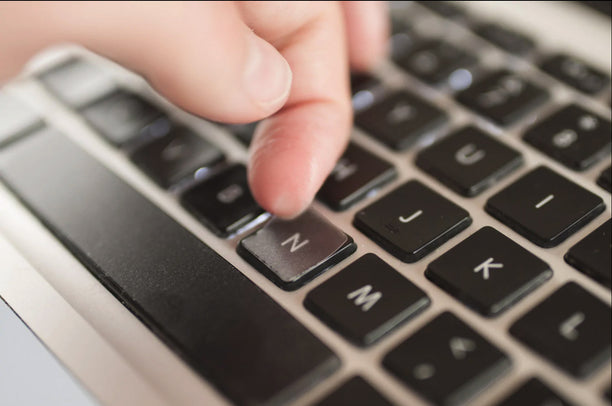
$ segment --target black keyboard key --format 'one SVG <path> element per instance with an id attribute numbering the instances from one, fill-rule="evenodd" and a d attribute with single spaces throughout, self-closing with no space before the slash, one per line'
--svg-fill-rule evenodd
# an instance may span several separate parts
<path id="1" fill-rule="evenodd" d="M 425 273 L 426 277 L 463 302 L 485 316 L 495 316 L 508 308 L 552 276 L 552 271 L 547 264 L 513 241 L 491 227 L 484 227 L 429 264 Z"/>
<path id="2" fill-rule="evenodd" d="M 164 188 L 169 188 L 188 178 L 194 178 L 195 174 L 222 161 L 224 157 L 220 150 L 191 130 L 185 127 L 180 126 L 173 128 L 165 135 L 153 139 L 132 152 L 131 157 L 133 162 L 159 185 Z"/>
<path id="3" fill-rule="evenodd" d="M 448 120 L 447 116 L 439 109 L 405 91 L 398 91 L 367 109 L 358 113 L 355 118 L 356 124 L 372 136 L 394 149 L 399 150 L 405 149 L 415 142 L 419 137 L 435 129 Z"/>
<path id="4" fill-rule="evenodd" d="M 42 123 L 38 114 L 18 100 L 4 92 L 0 92 L 0 147 L 5 144 L 13 140 L 19 136 L 32 131 L 42 125 Z"/>
<path id="5" fill-rule="evenodd" d="M 119 90 L 89 105 L 81 111 L 86 120 L 109 142 L 116 146 L 122 146 L 129 142 L 138 138 L 142 130 L 158 118 L 162 117 L 162 113 L 159 109 L 140 97 L 122 90 Z"/>
<path id="6" fill-rule="evenodd" d="M 399 345 L 384 357 L 383 365 L 416 392 L 436 405 L 457 405 L 468 399 L 503 374 L 510 367 L 510 361 L 507 356 L 451 313 L 447 312 L 441 314 Z"/>
<path id="7" fill-rule="evenodd" d="M 457 100 L 469 108 L 500 125 L 506 126 L 512 124 L 548 100 L 549 96 L 547 91 L 531 83 L 514 73 L 507 71 L 497 71 L 485 77 L 457 95 Z"/>
<path id="8" fill-rule="evenodd" d="M 396 63 L 401 67 L 416 77 L 428 83 L 433 84 L 439 83 L 448 79 L 452 73 L 458 69 L 465 69 L 471 66 L 477 61 L 476 57 L 467 51 L 461 49 L 449 43 L 437 40 L 432 40 L 423 43 L 418 46 L 411 52 L 396 59 Z"/>
<path id="9" fill-rule="evenodd" d="M 364 346 L 372 344 L 400 324 L 416 315 L 427 307 L 431 301 L 424 292 L 375 255 L 370 253 L 363 256 L 307 294 L 304 304 L 307 308 L 331 327 L 358 345 Z"/>
<path id="10" fill-rule="evenodd" d="M 334 210 L 344 210 L 364 197 L 371 191 L 387 183 L 396 177 L 397 173 L 393 165 L 369 152 L 355 143 L 351 142 L 322 187 L 318 193 L 318 198 Z"/>
<path id="11" fill-rule="evenodd" d="M 386 399 L 366 381 L 361 376 L 355 376 L 344 383 L 338 389 L 313 406 L 338 406 L 342 405 L 361 406 L 392 406 L 392 404 Z"/>
<path id="12" fill-rule="evenodd" d="M 71 107 L 76 108 L 80 108 L 109 93 L 117 88 L 117 83 L 111 76 L 93 63 L 80 58 L 72 58 L 40 74 L 39 78 L 44 86 L 55 96 L 61 101 Z"/>
<path id="13" fill-rule="evenodd" d="M 595 370 L 601 365 L 609 361 L 611 350 L 611 312 L 609 306 L 575 283 L 571 281 L 560 288 L 513 324 L 510 329 L 511 334 L 530 348 L 572 375 L 581 378 L 585 377 Z"/>
<path id="14" fill-rule="evenodd" d="M 588 111 L 577 105 L 570 105 L 553 114 L 536 125 L 526 132 L 524 140 L 568 167 L 575 170 L 583 170 L 591 166 L 602 158 L 610 153 L 610 135 L 612 131 L 610 121 Z"/>
<path id="15" fill-rule="evenodd" d="M 423 151 L 417 156 L 416 164 L 441 182 L 462 195 L 470 197 L 477 195 L 520 166 L 524 162 L 520 153 L 474 127 L 468 127 L 442 139 Z"/>
<path id="16" fill-rule="evenodd" d="M 500 406 L 514 406 L 518 405 L 549 406 L 571 406 L 573 405 L 551 389 L 537 378 L 531 378 L 526 382 L 517 390 L 509 396 L 495 405 Z"/>
<path id="17" fill-rule="evenodd" d="M 612 245 L 611 236 L 611 221 L 608 220 L 572 247 L 565 256 L 565 261 L 575 268 L 610 288 L 611 284 L 612 263 L 611 258 L 611 249 Z"/>
<path id="18" fill-rule="evenodd" d="M 241 240 L 237 249 L 239 254 L 282 289 L 289 290 L 294 290 L 332 266 L 344 259 L 356 250 L 356 246 L 351 238 L 313 210 L 309 210 L 293 220 L 284 220 L 273 218 L 263 228 Z"/>
<path id="19" fill-rule="evenodd" d="M 397 60 L 406 55 L 415 49 L 416 45 L 420 43 L 421 39 L 414 31 L 411 26 L 411 24 L 404 19 L 396 18 L 392 16 L 391 21 L 390 53 L 392 59 Z"/>
<path id="20" fill-rule="evenodd" d="M 487 201 L 485 209 L 490 214 L 536 244 L 546 248 L 556 246 L 605 210 L 605 205 L 600 197 L 584 189 L 547 168 L 542 166 L 533 170 L 506 188 L 494 195 Z"/>
<path id="21" fill-rule="evenodd" d="M 319 340 L 233 266 L 144 197 L 66 138 L 52 131 L 45 131 L 24 138 L 0 152 L 0 176 L 34 213 L 90 271 L 109 290 L 172 349 L 230 400 L 237 404 L 277 405 L 303 392 L 339 367 L 339 359 Z"/>
<path id="22" fill-rule="evenodd" d="M 523 34 L 508 28 L 492 23 L 483 23 L 474 28 L 475 33 L 502 49 L 515 55 L 524 56 L 531 52 L 535 46 L 535 42 L 530 38 Z"/>
<path id="23" fill-rule="evenodd" d="M 597 180 L 598 185 L 599 185 L 603 188 L 609 192 L 611 192 L 612 186 L 612 171 L 611 166 L 608 166 L 607 168 L 602 171 Z"/>
<path id="24" fill-rule="evenodd" d="M 585 62 L 577 58 L 563 54 L 556 54 L 543 61 L 541 65 L 541 69 L 562 82 L 586 94 L 594 94 L 598 93 L 604 89 L 610 81 L 610 78 L 604 73 L 590 66 Z"/>
<path id="25" fill-rule="evenodd" d="M 417 181 L 409 181 L 357 213 L 354 219 L 354 225 L 370 238 L 399 259 L 405 262 L 415 262 L 423 257 L 470 225 L 472 221 L 469 213 Z"/>
<path id="26" fill-rule="evenodd" d="M 246 168 L 242 165 L 234 165 L 206 180 L 197 184 L 185 192 L 181 198 L 182 204 L 213 232 L 219 236 L 226 237 L 236 232 L 265 212 L 255 201 L 250 191 L 247 179 Z"/>

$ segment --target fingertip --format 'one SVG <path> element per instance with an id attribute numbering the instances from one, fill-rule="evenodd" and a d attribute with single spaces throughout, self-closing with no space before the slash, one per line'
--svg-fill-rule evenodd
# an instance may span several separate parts
<path id="1" fill-rule="evenodd" d="M 286 151 L 279 154 L 269 150 L 255 151 L 254 157 L 249 162 L 249 184 L 254 197 L 262 208 L 275 216 L 285 219 L 291 219 L 302 213 L 310 205 L 317 188 L 312 183 L 314 176 L 311 162 L 315 157 L 309 158 L 307 153 L 302 152 L 301 157 L 296 157 L 294 151 Z"/>
<path id="2" fill-rule="evenodd" d="M 317 192 L 331 171 L 345 147 L 348 140 L 350 129 L 350 111 L 343 104 L 331 103 L 313 103 L 286 110 L 262 122 L 258 128 L 251 146 L 251 155 L 249 161 L 249 182 L 253 195 L 261 206 L 271 213 L 283 218 L 293 218 L 308 208 Z"/>

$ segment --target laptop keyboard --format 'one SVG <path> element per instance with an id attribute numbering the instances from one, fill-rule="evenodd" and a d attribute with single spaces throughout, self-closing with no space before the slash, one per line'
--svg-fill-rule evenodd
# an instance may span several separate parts
<path id="1" fill-rule="evenodd" d="M 388 337 L 401 335 L 372 365 L 422 401 L 450 406 L 478 400 L 482 391 L 501 385 L 517 366 L 505 342 L 490 338 L 488 331 L 447 310 L 430 315 L 432 305 L 448 295 L 456 306 L 466 306 L 491 329 L 499 329 L 496 319 L 555 278 L 557 270 L 541 258 L 543 252 L 570 239 L 564 265 L 577 276 L 512 318 L 506 339 L 519 343 L 522 356 L 539 359 L 574 379 L 583 380 L 610 366 L 610 309 L 581 278 L 585 275 L 610 291 L 610 218 L 602 195 L 610 192 L 610 77 L 573 56 L 541 52 L 535 39 L 506 27 L 477 19 L 452 3 L 428 2 L 395 7 L 393 16 L 392 57 L 387 67 L 373 74 L 359 74 L 351 77 L 356 130 L 351 142 L 308 211 L 289 222 L 268 216 L 255 202 L 247 186 L 246 167 L 219 142 L 176 118 L 151 96 L 120 84 L 86 59 L 72 58 L 38 75 L 43 86 L 161 190 L 174 199 L 218 239 L 235 248 L 239 256 L 288 295 L 302 294 L 303 307 L 350 346 L 375 349 Z M 180 357 L 235 404 L 289 404 L 342 368 L 342 357 L 240 271 L 86 151 L 0 93 L 0 179 L 102 283 Z M 389 395 L 366 377 L 354 374 L 316 398 L 316 405 L 409 403 Z M 524 374 L 521 386 L 503 391 L 496 404 L 569 404 L 566 392 L 547 376 Z M 464 34 L 458 39 L 421 31 L 415 19 L 424 17 L 453 25 Z M 256 125 L 210 124 L 247 147 Z M 554 168 L 559 163 L 577 174 L 608 164 L 594 180 L 584 176 L 579 185 Z M 490 50 L 503 54 L 510 63 L 493 66 L 482 61 Z M 558 87 L 571 94 L 571 100 L 560 103 L 553 95 Z M 401 326 L 423 320 L 409 335 L 399 331 Z M 608 387 L 599 387 L 596 397 L 603 400 Z M 589 231 L 582 240 L 575 236 L 582 228 Z M 412 274 L 422 271 L 425 285 Z M 485 204 L 472 200 L 485 193 Z M 358 250 L 363 240 L 368 241 L 367 250 Z M 515 230 L 517 237 L 504 234 L 506 229 Z M 326 209 L 338 214 L 326 219 Z"/>

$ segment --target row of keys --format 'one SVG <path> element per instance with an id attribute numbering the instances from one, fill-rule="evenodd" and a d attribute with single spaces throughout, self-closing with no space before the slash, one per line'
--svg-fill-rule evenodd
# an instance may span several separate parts
<path id="1" fill-rule="evenodd" d="M 605 205 L 600 197 L 567 180 L 546 167 L 538 167 L 490 198 L 485 207 L 490 214 L 536 244 L 545 247 L 556 246 L 605 210 Z M 417 181 L 409 181 L 357 213 L 354 219 L 354 225 L 393 255 L 406 262 L 415 262 L 467 227 L 472 222 L 469 213 Z"/>
<path id="2" fill-rule="evenodd" d="M 445 2 L 419 2 L 424 6 L 446 18 L 465 23 L 475 34 L 511 54 L 523 57 L 529 57 L 537 48 L 535 41 L 528 36 L 513 29 L 494 23 L 477 21 L 473 16 L 468 16 L 462 8 Z M 562 53 L 556 53 L 544 57 L 538 64 L 540 69 L 561 82 L 587 95 L 595 95 L 601 93 L 611 81 L 609 76 L 578 58 Z M 397 28 L 393 33 L 398 34 L 403 32 L 410 33 L 413 37 L 418 38 L 409 28 L 410 24 L 406 21 L 398 21 L 393 25 Z"/>
<path id="3" fill-rule="evenodd" d="M 577 170 L 587 169 L 610 153 L 610 121 L 577 105 L 569 105 L 557 111 L 526 131 L 524 138 L 526 142 L 572 169 Z M 356 124 L 370 135 L 393 149 L 402 150 L 412 145 L 424 134 L 434 131 L 447 121 L 447 115 L 427 102 L 416 97 L 405 91 L 395 91 L 363 110 L 358 112 L 355 119 Z M 457 99 L 468 107 L 502 125 L 510 124 L 521 118 L 548 99 L 547 93 L 538 87 L 509 72 L 501 71 L 487 77 L 480 82 L 458 94 Z"/>
<path id="4" fill-rule="evenodd" d="M 494 229 L 484 228 L 429 265 L 426 276 L 484 315 L 496 315 L 551 276 L 550 267 Z M 355 218 L 355 226 L 394 255 L 407 262 L 413 262 L 423 257 L 469 225 L 471 220 L 467 212 L 416 181 L 411 181 L 359 212 Z M 342 259 L 354 250 L 351 239 L 315 214 L 310 212 L 289 223 L 274 219 L 258 232 L 243 239 L 239 246 L 239 253 L 283 289 L 295 289 Z M 509 225 L 544 245 L 557 243 L 587 222 L 603 208 L 603 203 L 595 196 L 542 167 L 535 170 L 491 199 L 489 205 L 512 215 L 507 218 L 497 213 Z M 609 252 L 606 248 L 606 230 L 600 230 L 568 253 L 568 263 L 605 284 L 609 284 Z M 219 221 L 216 212 L 224 213 L 223 208 L 216 206 L 220 191 L 231 189 L 236 183 L 225 182 L 218 176 L 200 184 L 202 203 L 193 206 L 204 206 L 211 201 L 207 222 Z M 557 188 L 551 200 L 548 196 L 533 207 L 507 203 L 521 201 L 515 197 L 508 198 L 504 195 L 527 194 L 524 189 L 536 188 L 540 194 L 543 186 Z M 247 215 L 245 222 L 252 218 L 258 207 L 249 195 L 247 200 L 254 211 L 240 212 L 241 203 L 226 212 L 231 216 L 234 212 Z M 556 199 L 561 208 L 553 207 L 555 213 L 548 215 L 549 211 L 538 211 Z M 241 192 L 247 189 L 244 168 L 241 168 Z M 557 223 L 551 220 L 559 211 L 566 214 Z M 465 263 L 465 275 L 455 269 L 457 263 Z M 547 238 L 544 244 L 538 238 Z"/>

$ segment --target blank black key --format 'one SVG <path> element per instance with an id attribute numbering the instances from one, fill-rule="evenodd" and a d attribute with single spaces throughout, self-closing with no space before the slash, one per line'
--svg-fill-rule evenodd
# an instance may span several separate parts
<path id="1" fill-rule="evenodd" d="M 549 96 L 547 91 L 527 81 L 516 74 L 508 71 L 498 71 L 485 77 L 457 95 L 457 100 L 469 108 L 499 124 L 504 126 L 512 124 L 548 100 Z"/>
<path id="2" fill-rule="evenodd" d="M 413 317 L 429 305 L 430 301 L 425 293 L 374 254 L 366 254 L 318 287 L 313 290 L 306 296 L 305 305 L 308 309 L 334 329 L 356 344 L 364 346 L 371 344 L 405 321 Z"/>
<path id="3" fill-rule="evenodd" d="M 309 210 L 293 220 L 285 220 L 274 218 L 261 229 L 241 240 L 237 248 L 239 254 L 282 289 L 289 290 L 294 290 L 332 266 L 344 259 L 356 250 L 356 246 L 351 238 L 313 210 Z"/>
<path id="4" fill-rule="evenodd" d="M 328 375 L 339 366 L 339 360 L 326 346 L 234 267 L 145 198 L 66 138 L 55 132 L 45 131 L 24 138 L 0 152 L 0 176 L 34 213 L 90 271 L 109 290 L 172 349 L 232 402 L 243 405 L 269 405 L 287 402 Z"/>
<path id="5" fill-rule="evenodd" d="M 610 136 L 612 129 L 610 121 L 586 110 L 578 105 L 570 105 L 560 110 L 533 127 L 525 133 L 524 140 L 548 155 L 574 170 L 583 170 L 591 166 L 602 158 L 610 153 Z"/>
<path id="6" fill-rule="evenodd" d="M 42 123 L 38 114 L 18 100 L 4 92 L 0 92 L 0 146 L 9 142 L 21 135 L 32 131 L 42 125 Z"/>
<path id="7" fill-rule="evenodd" d="M 491 227 L 484 227 L 429 264 L 425 273 L 426 277 L 466 304 L 485 316 L 495 316 L 508 308 L 552 276 L 552 271 L 548 265 L 525 249 Z"/>
<path id="8" fill-rule="evenodd" d="M 112 77 L 98 66 L 81 58 L 71 58 L 66 61 L 40 74 L 39 78 L 44 86 L 55 96 L 64 103 L 73 108 L 80 108 L 109 93 L 117 88 L 117 83 Z"/>
<path id="9" fill-rule="evenodd" d="M 234 233 L 264 212 L 264 211 L 255 201 L 248 186 L 246 168 L 242 165 L 234 165 L 187 190 L 181 197 L 182 204 L 213 232 L 219 236 L 226 237 Z"/>
<path id="10" fill-rule="evenodd" d="M 611 221 L 608 220 L 571 248 L 565 256 L 565 261 L 577 269 L 610 288 L 612 268 L 611 262 L 611 249 L 612 245 L 611 238 Z"/>
<path id="11" fill-rule="evenodd" d="M 447 116 L 439 109 L 404 91 L 398 91 L 356 115 L 355 120 L 358 126 L 377 139 L 394 149 L 399 150 L 407 148 L 424 134 L 435 129 L 448 120 Z"/>
<path id="12" fill-rule="evenodd" d="M 596 94 L 603 90 L 611 79 L 604 73 L 590 66 L 580 59 L 564 54 L 556 54 L 543 61 L 541 65 L 541 69 L 562 82 L 586 94 Z"/>
<path id="13" fill-rule="evenodd" d="M 465 196 L 475 196 L 520 166 L 524 162 L 520 153 L 473 127 L 468 127 L 442 139 L 419 154 L 416 160 L 418 166 L 455 191 Z"/>
<path id="14" fill-rule="evenodd" d="M 423 257 L 470 225 L 472 221 L 469 213 L 417 181 L 409 181 L 369 206 L 357 213 L 354 219 L 354 225 L 370 238 L 399 259 L 405 262 L 415 262 Z"/>
<path id="15" fill-rule="evenodd" d="M 536 244 L 546 248 L 556 246 L 604 211 L 605 205 L 600 197 L 588 191 L 559 175 L 546 167 L 541 166 L 533 170 L 509 186 L 490 198 L 487 202 L 485 208 L 487 212 Z"/>
<path id="16" fill-rule="evenodd" d="M 384 366 L 419 394 L 437 405 L 454 405 L 464 402 L 502 375 L 510 367 L 510 361 L 507 356 L 451 313 L 444 312 L 426 325 L 386 355 L 383 361 Z"/>
<path id="17" fill-rule="evenodd" d="M 351 142 L 322 187 L 318 194 L 318 198 L 335 210 L 344 210 L 364 197 L 369 192 L 387 183 L 396 177 L 397 173 L 393 165 L 369 152 L 355 143 Z"/>
<path id="18" fill-rule="evenodd" d="M 474 28 L 475 33 L 502 49 L 516 55 L 523 56 L 532 51 L 535 46 L 535 42 L 530 38 L 523 34 L 508 28 L 492 23 L 483 23 Z"/>
<path id="19" fill-rule="evenodd" d="M 341 405 L 362 406 L 392 406 L 392 404 L 386 399 L 364 379 L 359 376 L 355 376 L 344 383 L 338 389 L 313 406 L 337 406 Z"/>
<path id="20" fill-rule="evenodd" d="M 435 84 L 448 79 L 454 70 L 468 68 L 477 61 L 476 57 L 468 52 L 457 47 L 449 43 L 437 40 L 431 40 L 420 44 L 411 52 L 396 59 L 396 63 L 401 67 L 416 77 L 430 84 Z"/>
<path id="21" fill-rule="evenodd" d="M 517 390 L 509 396 L 495 405 L 500 406 L 514 406 L 518 405 L 535 406 L 571 406 L 573 405 L 551 389 L 539 379 L 535 378 L 531 378 L 526 382 Z"/>
<path id="22" fill-rule="evenodd" d="M 599 176 L 597 180 L 598 185 L 599 185 L 603 188 L 609 192 L 611 192 L 612 186 L 612 171 L 611 166 L 608 166 L 608 168 L 604 169 Z"/>
<path id="23" fill-rule="evenodd" d="M 563 286 L 512 325 L 510 329 L 510 333 L 530 348 L 572 375 L 581 378 L 585 377 L 609 360 L 611 349 L 611 312 L 609 306 L 592 295 L 573 281 Z"/>
<path id="24" fill-rule="evenodd" d="M 162 112 L 156 107 L 147 101 L 136 95 L 120 90 L 119 90 L 89 105 L 82 110 L 82 113 L 88 122 L 109 142 L 116 146 L 122 146 L 131 141 L 139 137 L 141 131 L 148 125 L 162 116 Z"/>
<path id="25" fill-rule="evenodd" d="M 165 135 L 154 139 L 134 151 L 131 155 L 132 161 L 159 185 L 165 189 L 175 185 L 189 177 L 193 178 L 195 173 L 200 170 L 212 166 L 225 158 L 219 149 L 186 127 L 179 126 L 172 129 Z"/>

